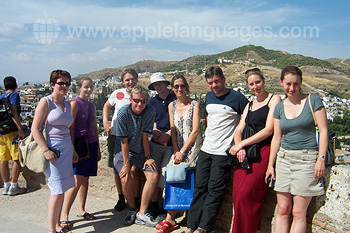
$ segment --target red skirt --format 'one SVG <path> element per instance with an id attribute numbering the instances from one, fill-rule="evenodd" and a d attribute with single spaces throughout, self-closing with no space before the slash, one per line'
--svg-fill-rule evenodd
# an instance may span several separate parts
<path id="1" fill-rule="evenodd" d="M 251 168 L 248 170 L 242 170 L 239 165 L 235 167 L 233 182 L 233 195 L 234 213 L 234 217 L 232 229 L 232 233 L 255 233 L 260 227 L 260 223 L 263 204 L 268 191 L 268 184 L 265 183 L 265 176 L 269 159 L 270 150 L 270 146 L 263 146 L 259 148 L 260 150 L 261 160 L 251 164 Z"/>

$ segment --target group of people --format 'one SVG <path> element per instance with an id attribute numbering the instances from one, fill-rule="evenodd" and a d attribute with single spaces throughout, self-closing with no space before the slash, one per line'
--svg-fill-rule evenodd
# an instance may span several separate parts
<path id="1" fill-rule="evenodd" d="M 324 194 L 323 180 L 328 134 L 326 112 L 321 100 L 316 94 L 308 95 L 301 92 L 302 74 L 300 69 L 294 66 L 287 66 L 282 70 L 280 81 L 285 93 L 285 98 L 282 102 L 280 95 L 266 92 L 264 75 L 259 68 L 250 69 L 245 72 L 247 85 L 256 98 L 250 102 L 239 92 L 229 89 L 225 86 L 226 79 L 221 68 L 213 65 L 206 70 L 205 77 L 211 91 L 206 94 L 205 102 L 206 128 L 203 142 L 200 133 L 200 107 L 198 102 L 188 97 L 189 85 L 185 77 L 181 75 L 174 75 L 169 83 L 163 73 L 153 73 L 148 89 L 157 91 L 156 97 L 150 98 L 147 89 L 137 84 L 138 76 L 135 70 L 127 69 L 122 72 L 121 79 L 125 87 L 112 93 L 103 108 L 103 125 L 108 138 L 108 165 L 113 168 L 115 181 L 119 197 L 114 209 L 120 212 L 128 203 L 129 211 L 123 222 L 126 226 L 134 223 L 156 228 L 158 232 L 170 232 L 179 228 L 175 219 L 178 211 L 172 210 L 165 211 L 157 203 L 162 195 L 165 181 L 164 177 L 167 164 L 185 162 L 195 169 L 195 187 L 190 208 L 187 214 L 187 228 L 184 233 L 203 233 L 212 230 L 230 174 L 229 158 L 235 155 L 240 163 L 235 168 L 233 183 L 233 195 L 234 213 L 232 233 L 255 232 L 259 229 L 263 203 L 268 192 L 268 180 L 274 180 L 278 206 L 275 225 L 275 232 L 305 232 L 307 209 L 312 197 Z M 97 175 L 97 164 L 101 157 L 96 119 L 96 107 L 88 100 L 93 90 L 93 81 L 88 78 L 83 78 L 78 81 L 79 96 L 70 102 L 63 99 L 71 83 L 71 76 L 67 71 L 53 70 L 49 79 L 53 94 L 41 99 L 36 109 L 31 130 L 35 140 L 43 151 L 47 162 L 45 174 L 50 192 L 48 217 L 49 223 L 49 232 L 69 232 L 72 226 L 68 218 L 73 201 L 78 196 L 78 216 L 91 221 L 97 217 L 84 210 L 88 191 L 89 177 Z M 17 189 L 19 193 L 23 192 L 16 183 L 19 175 L 18 153 L 15 146 L 8 143 L 12 137 L 24 137 L 18 114 L 18 101 L 12 101 L 14 113 L 13 120 L 19 128 L 10 134 L 0 135 L 1 158 L 1 174 L 4 181 L 4 194 L 10 194 L 11 189 Z M 85 136 L 88 144 L 89 157 L 81 162 L 74 146 L 74 138 Z M 241 166 L 248 155 L 247 147 L 256 143 L 260 155 L 258 159 L 250 162 L 248 168 Z M 7 163 L 11 158 L 15 161 L 12 173 L 12 183 L 9 182 Z M 253 126 L 256 131 L 252 136 L 244 138 L 244 131 L 247 126 Z M 315 123 L 312 115 L 314 111 L 320 137 L 317 143 L 315 135 Z M 17 86 L 4 84 L 7 92 L 14 92 Z M 115 108 L 111 122 L 108 116 L 112 107 Z M 48 135 L 46 141 L 42 132 L 44 126 Z M 292 213 L 294 219 L 289 227 L 289 218 Z M 146 178 L 142 189 L 141 176 Z"/>

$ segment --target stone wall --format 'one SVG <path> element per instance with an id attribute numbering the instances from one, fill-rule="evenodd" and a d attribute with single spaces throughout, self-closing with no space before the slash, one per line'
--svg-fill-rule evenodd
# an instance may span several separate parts
<path id="1" fill-rule="evenodd" d="M 325 182 L 326 194 L 317 198 L 313 198 L 308 211 L 308 225 L 307 232 L 334 232 L 338 233 L 343 232 L 350 232 L 350 165 L 335 165 L 326 169 Z M 103 197 L 108 197 L 117 200 L 117 194 L 114 182 L 112 169 L 107 166 L 107 156 L 106 137 L 100 137 L 100 144 L 102 155 L 102 159 L 99 164 L 98 176 L 90 179 L 90 191 L 95 195 Z M 233 171 L 231 171 L 231 177 L 214 227 L 217 232 L 230 232 L 232 221 L 232 217 L 234 213 L 232 202 L 232 185 Z M 273 232 L 274 220 L 274 216 L 276 209 L 276 195 L 274 191 L 270 189 L 264 204 L 261 225 L 261 232 Z M 43 175 L 34 173 L 25 168 L 23 170 L 23 176 L 20 177 L 20 182 L 27 185 L 27 188 L 33 191 L 41 188 L 42 185 L 45 185 L 45 179 Z"/>

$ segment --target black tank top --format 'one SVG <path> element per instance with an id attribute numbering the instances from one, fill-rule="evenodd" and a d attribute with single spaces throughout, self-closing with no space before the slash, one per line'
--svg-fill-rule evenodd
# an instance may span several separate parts
<path id="1" fill-rule="evenodd" d="M 264 129 L 266 125 L 266 121 L 269 111 L 269 107 L 268 105 L 273 95 L 274 94 L 272 94 L 267 103 L 267 104 L 254 111 L 251 111 L 251 108 L 253 101 L 249 102 L 249 107 L 246 119 L 245 118 L 245 123 L 250 125 L 251 126 L 256 129 L 256 132 L 258 132 L 263 129 Z M 262 145 L 271 145 L 272 135 L 257 144 Z"/>

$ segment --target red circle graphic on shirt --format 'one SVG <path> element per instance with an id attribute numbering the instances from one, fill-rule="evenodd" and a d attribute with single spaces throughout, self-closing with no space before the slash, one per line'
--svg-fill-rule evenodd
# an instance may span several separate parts
<path id="1" fill-rule="evenodd" d="M 119 92 L 116 94 L 116 98 L 119 100 L 122 100 L 124 98 L 125 94 L 123 92 Z"/>

